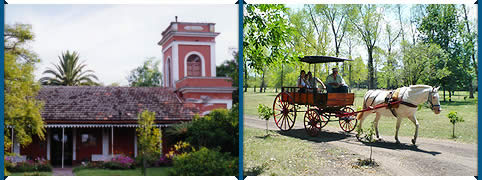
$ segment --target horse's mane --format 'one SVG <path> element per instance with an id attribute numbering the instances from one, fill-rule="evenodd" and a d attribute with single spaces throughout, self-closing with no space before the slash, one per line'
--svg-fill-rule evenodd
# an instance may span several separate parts
<path id="1" fill-rule="evenodd" d="M 412 85 L 408 87 L 412 88 L 433 88 L 431 86 L 425 85 Z"/>

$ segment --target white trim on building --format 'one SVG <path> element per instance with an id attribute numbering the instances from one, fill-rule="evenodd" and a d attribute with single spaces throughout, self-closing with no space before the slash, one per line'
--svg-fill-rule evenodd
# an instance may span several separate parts
<path id="1" fill-rule="evenodd" d="M 188 52 L 184 58 L 184 77 L 188 77 L 187 74 L 187 60 L 190 55 L 196 55 L 200 57 L 201 61 L 202 77 L 205 77 L 206 76 L 205 67 L 205 59 L 203 55 L 199 52 L 195 51 L 191 51 L 189 52 Z"/>

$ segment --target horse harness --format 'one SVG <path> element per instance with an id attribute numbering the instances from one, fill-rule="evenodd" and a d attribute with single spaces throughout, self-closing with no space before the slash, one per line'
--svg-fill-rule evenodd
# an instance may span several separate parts
<path id="1" fill-rule="evenodd" d="M 398 88 L 398 89 L 390 91 L 385 98 L 384 104 L 387 104 L 386 108 L 390 110 L 392 114 L 396 117 L 398 117 L 397 112 L 396 114 L 395 108 L 398 108 L 400 103 L 401 104 L 410 107 L 415 108 L 418 106 L 417 105 L 401 100 L 405 94 L 405 93 L 407 89 L 406 88 L 404 92 L 403 90 L 402 97 L 398 99 L 401 88 Z M 370 106 L 372 106 L 379 94 L 381 94 L 382 93 L 378 93 L 374 98 Z M 368 99 L 368 97 L 375 91 L 372 91 L 367 97 L 366 102 Z M 432 105 L 432 107 L 437 105 L 433 105 L 431 101 L 429 101 Z M 366 104 L 366 103 L 367 102 L 363 103 Z"/>

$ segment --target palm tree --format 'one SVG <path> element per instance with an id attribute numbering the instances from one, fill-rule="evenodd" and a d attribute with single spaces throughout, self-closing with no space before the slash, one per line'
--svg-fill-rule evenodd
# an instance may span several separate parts
<path id="1" fill-rule="evenodd" d="M 41 78 L 40 81 L 42 85 L 50 85 L 71 86 L 80 86 L 87 85 L 85 86 L 99 85 L 98 83 L 93 81 L 93 79 L 98 80 L 98 79 L 93 73 L 95 72 L 92 70 L 83 70 L 87 65 L 79 62 L 79 55 L 75 51 L 71 53 L 67 50 L 64 54 L 64 51 L 60 57 L 59 55 L 59 64 L 53 64 L 56 69 L 49 68 L 42 74 L 49 74 L 54 76 L 52 77 L 46 76 Z"/>

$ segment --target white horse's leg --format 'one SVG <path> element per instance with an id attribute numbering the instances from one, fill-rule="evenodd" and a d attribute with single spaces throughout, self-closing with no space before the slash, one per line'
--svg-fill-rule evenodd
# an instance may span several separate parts
<path id="1" fill-rule="evenodd" d="M 376 116 L 374 120 L 374 126 L 376 134 L 376 138 L 379 139 L 381 138 L 379 138 L 378 123 L 381 116 L 380 113 L 376 113 Z"/>
<path id="2" fill-rule="evenodd" d="M 418 136 L 418 132 L 419 126 L 418 120 L 416 119 L 415 115 L 410 116 L 408 117 L 414 124 L 416 128 L 415 131 L 414 138 L 412 140 L 413 145 L 417 144 L 416 143 L 416 140 Z"/>
<path id="3" fill-rule="evenodd" d="M 398 138 L 398 134 L 401 122 L 401 118 L 399 117 L 397 117 L 396 130 L 395 137 L 396 143 L 400 143 L 399 139 Z"/>
<path id="4" fill-rule="evenodd" d="M 357 115 L 357 120 L 358 118 L 359 122 L 357 129 L 357 134 L 356 136 L 358 140 L 359 139 L 361 130 L 362 130 L 362 126 L 363 122 L 367 115 L 369 115 L 369 113 L 367 113 L 361 112 L 361 113 Z"/>

